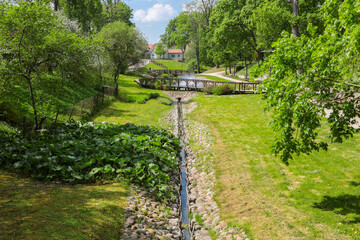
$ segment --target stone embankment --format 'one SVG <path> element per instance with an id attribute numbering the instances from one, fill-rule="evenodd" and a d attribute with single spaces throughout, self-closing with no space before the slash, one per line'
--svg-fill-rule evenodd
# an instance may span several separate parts
<path id="1" fill-rule="evenodd" d="M 191 219 L 190 228 L 193 239 L 198 240 L 224 239 L 225 240 L 250 240 L 242 229 L 236 229 L 228 226 L 225 222 L 220 220 L 220 210 L 213 198 L 215 177 L 212 160 L 210 156 L 210 151 L 213 146 L 213 139 L 207 127 L 203 124 L 186 118 L 186 114 L 192 112 L 197 106 L 197 102 L 189 102 L 190 99 L 199 95 L 193 92 L 164 92 L 174 100 L 175 107 L 170 112 L 168 116 L 161 120 L 165 127 L 177 135 L 178 127 L 178 120 L 176 108 L 178 98 L 181 98 L 181 104 L 183 104 L 184 124 L 184 139 L 187 165 L 186 165 L 188 180 L 188 203 Z M 170 203 L 162 203 L 151 198 L 147 192 L 132 186 L 128 206 L 125 210 L 126 221 L 124 227 L 124 233 L 122 239 L 181 239 L 180 201 L 178 197 Z M 172 175 L 171 184 L 179 190 L 180 182 L 180 175 L 177 173 Z M 196 149 L 202 150 L 193 151 L 191 147 L 195 142 L 197 146 Z"/>

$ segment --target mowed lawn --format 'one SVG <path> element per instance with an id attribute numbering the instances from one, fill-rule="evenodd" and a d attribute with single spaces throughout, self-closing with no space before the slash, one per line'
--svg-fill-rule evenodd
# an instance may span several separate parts
<path id="1" fill-rule="evenodd" d="M 156 60 L 156 62 L 157 62 L 164 65 L 165 66 L 170 70 L 187 70 L 188 66 L 186 62 L 179 62 L 175 60 Z"/>
<path id="2" fill-rule="evenodd" d="M 330 144 L 328 152 L 322 151 L 308 155 L 295 156 L 288 166 L 284 165 L 278 158 L 271 154 L 270 146 L 273 142 L 273 132 L 269 126 L 270 115 L 263 112 L 264 104 L 259 95 L 211 96 L 202 95 L 192 100 L 199 103 L 198 107 L 189 117 L 204 123 L 209 127 L 216 140 L 212 153 L 215 162 L 216 180 L 215 198 L 221 207 L 221 217 L 230 225 L 241 227 L 254 239 L 265 240 L 286 239 L 360 239 L 360 134 L 342 144 Z M 326 140 L 327 130 L 320 131 L 320 136 Z"/>
<path id="3" fill-rule="evenodd" d="M 19 176 L 19 175 L 0 170 L 0 239 L 8 240 L 12 239 L 27 240 L 64 239 L 62 240 L 72 239 L 76 240 L 89 239 L 118 239 L 121 237 L 124 220 L 124 208 L 127 204 L 127 187 L 124 183 L 88 184 L 73 185 L 54 183 L 46 183 Z"/>
<path id="4" fill-rule="evenodd" d="M 136 77 L 121 75 L 119 82 L 119 95 L 122 100 L 113 103 L 99 112 L 92 121 L 99 122 L 107 121 L 107 122 L 123 124 L 128 123 L 133 123 L 139 125 L 150 125 L 158 127 L 164 127 L 164 123 L 160 120 L 167 115 L 171 108 L 171 99 L 160 90 L 149 89 L 143 88 L 133 81 L 138 77 Z M 149 99 L 151 94 L 159 94 L 159 97 L 155 99 Z"/>

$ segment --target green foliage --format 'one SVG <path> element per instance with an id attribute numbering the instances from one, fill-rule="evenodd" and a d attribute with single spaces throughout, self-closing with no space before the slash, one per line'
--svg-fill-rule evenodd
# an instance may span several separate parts
<path id="1" fill-rule="evenodd" d="M 138 126 L 131 124 L 120 125 L 105 123 L 98 124 L 90 123 L 83 124 L 71 122 L 41 133 L 34 133 L 33 139 L 0 139 L 0 167 L 20 172 L 42 180 L 59 180 L 69 182 L 92 182 L 104 179 L 115 179 L 121 177 L 125 178 L 131 182 L 149 189 L 158 199 L 171 197 L 174 192 L 173 188 L 168 185 L 172 170 L 177 168 L 178 162 L 178 156 L 180 148 L 179 141 L 175 136 L 166 131 L 147 126 Z"/>
<path id="2" fill-rule="evenodd" d="M 4 7 L 0 21 L 0 87 L 0 105 L 3 112 L 7 112 L 9 121 L 19 123 L 24 116 L 27 120 L 33 119 L 35 129 L 40 127 L 40 119 L 51 119 L 56 112 L 63 109 L 66 96 L 62 96 L 63 89 L 73 86 L 75 82 L 80 85 L 87 85 L 86 89 L 94 85 L 95 79 L 92 74 L 91 55 L 92 42 L 88 39 L 80 37 L 61 26 L 50 8 L 42 3 L 35 4 L 21 1 L 17 4 Z"/>
<path id="3" fill-rule="evenodd" d="M 173 104 L 173 101 L 172 100 L 168 98 L 167 98 L 162 97 L 158 98 L 158 100 L 161 104 L 168 105 L 169 106 Z"/>
<path id="4" fill-rule="evenodd" d="M 163 74 L 159 75 L 156 77 L 161 78 L 168 79 L 169 77 L 169 75 L 167 74 Z"/>
<path id="5" fill-rule="evenodd" d="M 209 95 L 213 93 L 214 89 L 214 85 L 206 85 L 208 86 L 204 87 L 203 91 L 205 91 L 203 92 Z"/>
<path id="6" fill-rule="evenodd" d="M 285 163 L 295 154 L 308 153 L 322 149 L 327 149 L 327 143 L 318 140 L 318 130 L 322 126 L 321 118 L 327 115 L 327 120 L 330 125 L 330 139 L 335 142 L 342 142 L 344 138 L 352 137 L 355 131 L 354 127 L 355 117 L 360 117 L 360 110 L 357 106 L 360 100 L 357 94 L 360 88 L 359 73 L 359 39 L 360 20 L 357 16 L 360 8 L 358 1 L 350 0 L 346 1 L 326 1 L 322 8 L 325 13 L 326 27 L 323 34 L 318 37 L 316 27 L 309 25 L 308 30 L 310 36 L 293 37 L 286 33 L 273 45 L 276 49 L 263 69 L 272 69 L 271 77 L 264 82 L 262 90 L 266 90 L 265 98 L 267 102 L 267 109 L 274 111 L 272 126 L 276 133 L 276 142 L 273 149 L 275 154 L 279 154 Z"/>
<path id="7" fill-rule="evenodd" d="M 163 57 L 166 53 L 165 48 L 164 50 L 164 45 L 162 43 L 158 43 L 156 46 L 156 48 L 154 52 L 156 55 Z"/>
<path id="8" fill-rule="evenodd" d="M 106 25 L 96 36 L 96 40 L 100 43 L 103 48 L 104 54 L 104 58 L 106 63 L 105 66 L 108 70 L 113 76 L 116 90 L 117 88 L 119 75 L 125 72 L 129 66 L 138 62 L 142 56 L 142 54 L 146 48 L 146 42 L 144 38 L 139 30 L 122 22 L 114 22 Z"/>
<path id="9" fill-rule="evenodd" d="M 224 85 L 220 85 L 213 88 L 212 93 L 212 94 L 217 95 L 228 95 L 234 93 L 234 87 L 228 84 L 222 84 Z"/>

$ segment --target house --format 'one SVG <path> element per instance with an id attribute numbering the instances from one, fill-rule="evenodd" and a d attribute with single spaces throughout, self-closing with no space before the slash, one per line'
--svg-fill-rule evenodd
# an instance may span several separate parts
<path id="1" fill-rule="evenodd" d="M 167 56 L 168 54 L 167 58 L 170 59 L 179 60 L 184 58 L 184 51 L 181 49 L 168 49 L 167 52 Z"/>
<path id="2" fill-rule="evenodd" d="M 184 58 L 184 51 L 181 49 L 168 49 L 165 47 L 166 54 L 162 56 L 155 54 L 155 51 L 157 44 L 149 44 L 145 53 L 146 56 L 152 59 L 167 59 L 176 60 L 180 60 Z"/>

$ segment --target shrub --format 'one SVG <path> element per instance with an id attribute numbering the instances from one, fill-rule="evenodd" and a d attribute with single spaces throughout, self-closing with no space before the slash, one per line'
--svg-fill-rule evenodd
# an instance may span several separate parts
<path id="1" fill-rule="evenodd" d="M 189 71 L 193 71 L 197 70 L 197 63 L 196 59 L 192 59 L 188 62 L 188 66 L 187 70 Z"/>
<path id="2" fill-rule="evenodd" d="M 150 99 L 156 99 L 160 96 L 159 93 L 150 93 Z"/>
<path id="3" fill-rule="evenodd" d="M 214 88 L 212 93 L 215 95 L 225 95 L 232 94 L 234 92 L 234 88 L 228 84 L 225 84 L 218 86 Z"/>
<path id="4" fill-rule="evenodd" d="M 167 74 L 162 74 L 157 76 L 159 77 L 157 78 L 163 78 L 167 79 L 171 77 Z"/>
<path id="5" fill-rule="evenodd" d="M 211 95 L 213 93 L 214 87 L 213 85 L 206 85 L 208 86 L 204 87 L 204 90 L 203 90 L 205 94 Z"/>

